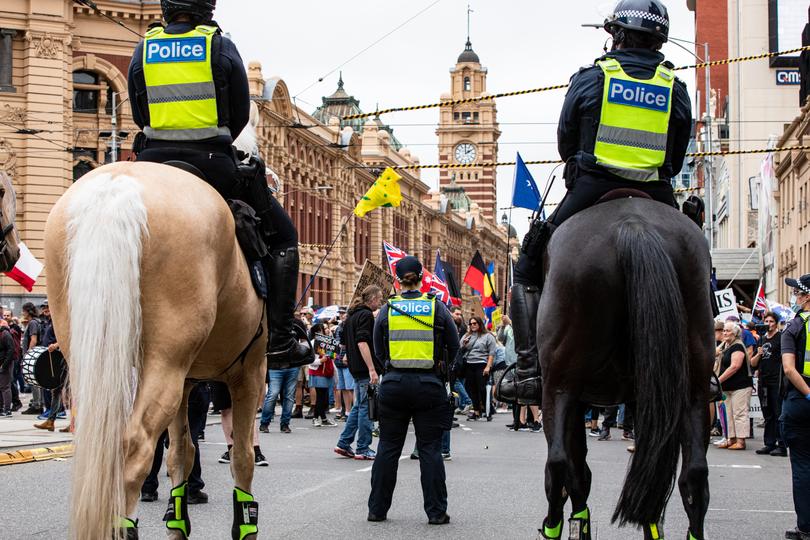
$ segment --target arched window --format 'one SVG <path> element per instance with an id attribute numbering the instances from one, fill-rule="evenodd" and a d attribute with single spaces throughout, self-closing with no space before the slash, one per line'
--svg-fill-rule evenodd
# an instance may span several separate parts
<path id="1" fill-rule="evenodd" d="M 463 87 L 464 91 L 468 92 L 471 91 L 471 81 L 469 77 L 464 77 Z"/>
<path id="2" fill-rule="evenodd" d="M 98 109 L 100 88 L 98 75 L 89 71 L 75 71 L 73 74 L 73 111 L 80 113 L 96 113 Z"/>

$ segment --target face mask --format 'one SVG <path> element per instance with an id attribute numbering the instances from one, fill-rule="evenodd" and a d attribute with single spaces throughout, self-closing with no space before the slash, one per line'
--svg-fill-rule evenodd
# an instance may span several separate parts
<path id="1" fill-rule="evenodd" d="M 801 309 L 796 303 L 797 298 L 795 294 L 792 294 L 789 300 L 791 308 L 791 309 L 794 313 L 798 313 Z"/>

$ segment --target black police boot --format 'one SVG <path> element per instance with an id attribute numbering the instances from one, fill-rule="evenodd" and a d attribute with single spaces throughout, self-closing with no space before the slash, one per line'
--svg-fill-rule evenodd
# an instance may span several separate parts
<path id="1" fill-rule="evenodd" d="M 296 247 L 281 250 L 273 250 L 264 261 L 268 290 L 267 314 L 270 330 L 270 337 L 268 341 L 267 354 L 268 367 L 297 367 L 312 363 L 312 351 L 308 344 L 300 343 L 293 328 L 296 289 L 299 266 L 299 255 Z"/>
<path id="2" fill-rule="evenodd" d="M 516 376 L 513 381 L 514 387 L 513 395 L 517 403 L 523 405 L 541 405 L 542 383 L 536 338 L 536 331 L 537 313 L 541 292 L 538 287 L 515 284 L 511 290 L 510 316 L 512 320 L 517 358 Z M 502 388 L 502 394 L 508 395 L 511 389 Z"/>

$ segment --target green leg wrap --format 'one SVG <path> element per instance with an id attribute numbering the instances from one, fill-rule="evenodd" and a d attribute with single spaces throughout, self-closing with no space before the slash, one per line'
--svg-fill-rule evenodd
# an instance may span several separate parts
<path id="1" fill-rule="evenodd" d="M 572 514 L 569 520 L 569 540 L 591 540 L 590 513 L 587 506 L 582 510 Z"/>
<path id="2" fill-rule="evenodd" d="M 687 536 L 687 540 L 700 540 L 692 534 L 691 531 L 688 531 Z"/>
<path id="3" fill-rule="evenodd" d="M 125 540 L 138 540 L 138 531 L 137 527 L 139 521 L 121 517 L 119 521 L 118 525 L 113 534 L 113 538 L 117 539 L 122 538 Z"/>
<path id="4" fill-rule="evenodd" d="M 543 529 L 540 531 L 543 538 L 553 540 L 560 539 L 562 530 L 562 520 L 554 527 L 549 526 L 546 520 L 544 520 L 543 525 Z"/>
<path id="5" fill-rule="evenodd" d="M 184 536 L 184 538 L 189 538 L 191 529 L 190 520 L 188 515 L 187 494 L 187 482 L 184 482 L 171 490 L 168 507 L 163 519 L 166 523 L 167 529 L 180 531 Z"/>
<path id="6" fill-rule="evenodd" d="M 235 487 L 233 494 L 234 519 L 232 527 L 232 540 L 243 540 L 249 535 L 258 533 L 258 502 L 256 502 L 251 494 Z"/>
<path id="7" fill-rule="evenodd" d="M 660 540 L 663 538 L 660 531 L 657 523 L 653 523 L 647 525 L 647 531 L 651 540 Z M 645 533 L 645 537 L 647 536 Z"/>

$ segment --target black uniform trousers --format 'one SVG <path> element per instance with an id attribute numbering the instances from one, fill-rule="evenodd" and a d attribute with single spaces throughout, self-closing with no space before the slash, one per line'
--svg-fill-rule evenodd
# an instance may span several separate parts
<path id="1" fill-rule="evenodd" d="M 226 199 L 232 198 L 237 175 L 237 168 L 233 155 L 227 152 L 228 148 L 224 147 L 218 151 L 214 148 L 207 149 L 203 148 L 197 149 L 190 147 L 164 147 L 165 143 L 158 147 L 148 147 L 137 154 L 137 161 L 143 161 L 161 163 L 173 160 L 183 161 L 192 165 L 206 175 L 206 181 Z"/>
<path id="2" fill-rule="evenodd" d="M 810 534 L 810 402 L 795 389 L 790 389 L 787 394 L 782 406 L 781 424 L 784 441 L 788 449 L 792 472 L 792 481 L 794 506 L 797 517 L 797 526 L 800 531 Z"/>
<path id="3" fill-rule="evenodd" d="M 440 518 L 447 510 L 447 500 L 444 463 L 441 453 L 442 425 L 447 419 L 448 397 L 444 385 L 435 374 L 392 370 L 384 375 L 379 391 L 379 422 L 380 434 L 377 452 L 371 475 L 371 491 L 368 503 L 369 513 L 382 517 L 388 514 L 397 480 L 397 472 L 410 421 L 413 420 L 420 463 L 424 508 L 428 518 Z"/>
<path id="4" fill-rule="evenodd" d="M 606 407 L 602 427 L 609 429 L 617 426 L 619 406 Z M 634 405 L 625 404 L 623 423 L 623 431 L 632 433 L 634 428 Z"/>
<path id="5" fill-rule="evenodd" d="M 782 399 L 780 395 L 779 382 L 777 381 L 770 382 L 763 381 L 761 377 L 758 381 L 758 395 L 765 425 L 764 428 L 763 441 L 765 446 L 773 448 L 777 446 L 784 447 L 784 443 L 779 422 L 782 408 Z"/>
<path id="6" fill-rule="evenodd" d="M 210 399 L 208 387 L 206 383 L 198 383 L 190 393 L 188 403 L 188 416 L 190 433 L 195 449 L 194 463 L 188 478 L 188 492 L 196 492 L 202 490 L 205 485 L 201 475 L 200 452 L 198 440 L 205 427 Z M 167 436 L 167 431 L 158 438 L 152 467 L 141 489 L 142 493 L 148 493 L 157 492 L 159 483 L 158 478 L 163 459 L 164 445 Z"/>
<path id="7" fill-rule="evenodd" d="M 567 193 L 556 209 L 549 217 L 547 221 L 558 226 L 573 215 L 594 205 L 609 192 L 618 189 L 635 189 L 646 193 L 655 200 L 673 207 L 677 207 L 671 183 L 663 181 L 643 182 L 585 174 L 574 179 L 566 181 Z M 514 281 L 519 284 L 539 286 L 542 270 L 537 264 L 538 260 L 531 260 L 522 251 L 514 270 Z"/>

